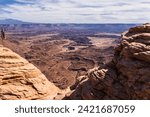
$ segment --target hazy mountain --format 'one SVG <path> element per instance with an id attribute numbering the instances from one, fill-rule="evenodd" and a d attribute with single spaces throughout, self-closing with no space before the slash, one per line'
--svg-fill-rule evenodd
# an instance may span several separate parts
<path id="1" fill-rule="evenodd" d="M 1 21 L 0 19 L 0 24 L 28 24 L 28 22 L 24 22 L 19 20 L 13 19 L 2 19 Z"/>
<path id="2" fill-rule="evenodd" d="M 80 31 L 85 32 L 89 34 L 92 33 L 92 34 L 95 33 L 100 32 L 117 33 L 121 33 L 127 30 L 131 27 L 138 25 L 136 24 L 120 24 L 122 23 L 118 24 L 81 24 L 67 23 L 69 24 L 65 23 L 61 23 L 63 24 L 59 23 L 54 24 L 48 23 L 39 23 L 25 22 L 20 20 L 12 19 L 2 19 L 4 20 L 0 20 L 0 25 L 2 25 L 7 24 L 11 26 L 9 27 L 8 25 L 7 30 L 12 28 L 11 24 L 15 24 L 15 29 L 17 26 L 18 30 L 23 30 L 27 28 L 29 32 L 29 28 L 31 31 L 36 30 L 36 32 L 42 30 L 43 32 L 48 31 L 56 31 L 66 33 L 68 34 L 68 31 L 70 32 L 69 35 L 70 34 L 74 33 L 78 35 L 77 31 L 82 32 Z"/>

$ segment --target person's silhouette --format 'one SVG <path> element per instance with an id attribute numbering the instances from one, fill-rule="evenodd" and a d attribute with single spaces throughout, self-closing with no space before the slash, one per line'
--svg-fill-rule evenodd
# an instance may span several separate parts
<path id="1" fill-rule="evenodd" d="M 6 37 L 5 38 L 5 33 L 3 28 L 1 28 L 1 37 L 2 43 L 3 45 L 3 41 L 4 41 Z"/>

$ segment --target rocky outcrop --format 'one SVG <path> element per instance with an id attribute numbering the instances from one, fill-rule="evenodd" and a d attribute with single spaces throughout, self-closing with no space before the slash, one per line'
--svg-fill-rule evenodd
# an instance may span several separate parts
<path id="1" fill-rule="evenodd" d="M 0 99 L 5 100 L 10 100 L 27 99 L 31 99 L 29 100 L 36 99 L 53 99 L 53 97 L 55 97 L 59 91 L 59 89 L 53 84 L 49 82 L 46 78 L 37 68 L 21 57 L 7 48 L 4 47 L 0 45 Z"/>
<path id="2" fill-rule="evenodd" d="M 143 24 L 145 25 L 135 27 L 130 29 L 126 32 L 122 34 L 122 40 L 120 44 L 115 50 L 115 54 L 113 60 L 105 65 L 104 68 L 96 68 L 92 70 L 89 71 L 87 76 L 85 76 L 83 80 L 82 79 L 77 88 L 66 98 L 71 99 L 150 99 L 150 24 Z"/>

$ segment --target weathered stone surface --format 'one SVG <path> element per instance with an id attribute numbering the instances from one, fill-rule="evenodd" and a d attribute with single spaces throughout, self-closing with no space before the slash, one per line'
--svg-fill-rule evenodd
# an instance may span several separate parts
<path id="1" fill-rule="evenodd" d="M 72 99 L 150 99 L 150 24 L 143 24 L 145 25 L 135 27 L 130 29 L 126 32 L 122 34 L 122 40 L 120 44 L 115 50 L 115 54 L 113 59 L 111 63 L 106 64 L 103 69 L 98 68 L 96 69 L 91 70 L 88 72 L 87 79 L 81 82 L 80 82 L 75 91 L 73 91 L 71 95 L 67 98 Z"/>
<path id="2" fill-rule="evenodd" d="M 11 51 L 11 50 L 0 45 L 0 99 L 6 100 L 31 99 L 53 99 L 57 94 L 57 93 L 59 90 L 55 85 L 49 82 L 46 78 L 37 68 L 21 57 L 15 53 Z"/>

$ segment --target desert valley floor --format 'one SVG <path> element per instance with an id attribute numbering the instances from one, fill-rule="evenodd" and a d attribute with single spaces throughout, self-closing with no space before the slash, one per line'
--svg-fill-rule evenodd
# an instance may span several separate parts
<path id="1" fill-rule="evenodd" d="M 12 28 L 12 26 L 8 27 L 7 36 L 7 40 L 5 40 L 4 45 L 20 55 L 31 63 L 35 65 L 37 67 L 44 73 L 47 78 L 57 86 L 62 89 L 69 87 L 75 88 L 77 78 L 86 74 L 88 70 L 101 65 L 101 66 L 105 63 L 109 61 L 110 61 L 113 56 L 113 50 L 116 45 L 119 41 L 120 35 L 122 34 L 118 33 L 113 33 L 91 32 L 87 30 L 78 29 L 72 30 L 66 30 L 64 29 L 63 31 L 59 29 L 50 31 L 45 31 L 45 32 L 41 30 L 32 28 L 29 31 L 28 28 L 16 27 Z"/>

